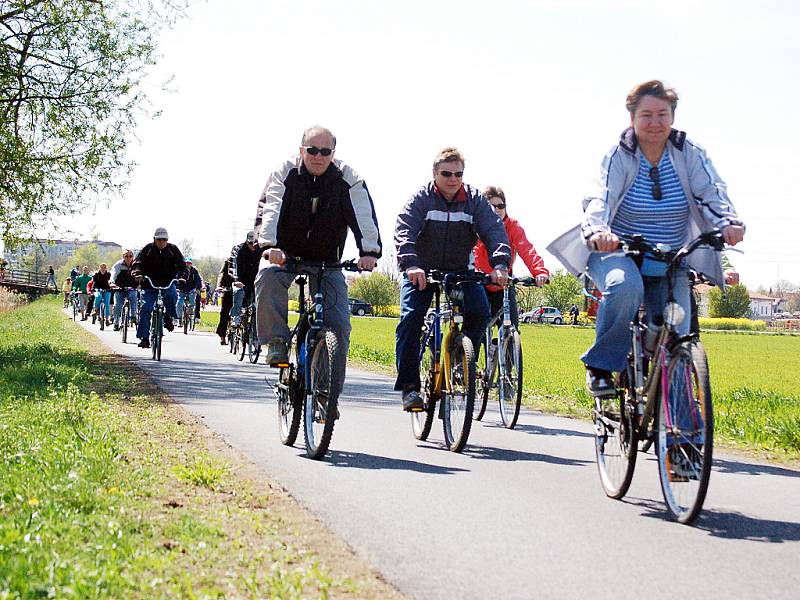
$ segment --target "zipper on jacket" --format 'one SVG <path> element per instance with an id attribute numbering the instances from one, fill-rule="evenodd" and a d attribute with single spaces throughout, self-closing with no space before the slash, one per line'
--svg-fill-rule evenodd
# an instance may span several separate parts
<path id="1" fill-rule="evenodd" d="M 449 235 L 450 215 L 451 203 L 445 201 L 447 209 L 447 218 L 446 225 L 445 234 L 443 242 L 443 247 L 442 260 L 440 265 L 443 270 L 447 270 L 445 268 L 446 262 L 445 262 L 447 247 L 447 240 Z"/>

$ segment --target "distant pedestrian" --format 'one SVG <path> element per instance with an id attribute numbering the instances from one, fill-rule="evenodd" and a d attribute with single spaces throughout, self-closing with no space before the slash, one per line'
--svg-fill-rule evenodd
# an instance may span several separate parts
<path id="1" fill-rule="evenodd" d="M 574 304 L 572 304 L 568 312 L 568 313 L 571 318 L 571 325 L 578 325 L 579 308 Z"/>
<path id="2" fill-rule="evenodd" d="M 57 290 L 58 288 L 55 278 L 55 274 L 53 266 L 48 266 L 48 272 L 47 279 L 45 287 L 49 287 L 51 286 Z"/>

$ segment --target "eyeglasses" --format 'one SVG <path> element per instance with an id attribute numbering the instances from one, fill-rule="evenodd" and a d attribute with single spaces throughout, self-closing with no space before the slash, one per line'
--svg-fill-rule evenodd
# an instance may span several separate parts
<path id="1" fill-rule="evenodd" d="M 652 196 L 654 200 L 658 201 L 662 199 L 662 191 L 660 187 L 659 180 L 660 175 L 657 166 L 652 166 L 649 171 L 649 177 L 654 183 L 652 190 Z"/>
<path id="2" fill-rule="evenodd" d="M 450 178 L 454 176 L 457 178 L 461 179 L 463 176 L 464 171 L 458 171 L 454 172 L 445 170 L 441 170 L 439 174 L 445 178 Z"/>
<path id="3" fill-rule="evenodd" d="M 166 241 L 169 239 L 167 238 L 155 238 L 155 241 Z"/>
<path id="4" fill-rule="evenodd" d="M 326 147 L 321 148 L 314 146 L 303 146 L 303 149 L 309 154 L 313 156 L 320 154 L 325 157 L 330 156 L 334 150 Z"/>
<path id="5" fill-rule="evenodd" d="M 493 208 L 501 209 L 505 209 L 506 205 L 505 203 L 501 203 L 499 204 L 492 204 Z"/>

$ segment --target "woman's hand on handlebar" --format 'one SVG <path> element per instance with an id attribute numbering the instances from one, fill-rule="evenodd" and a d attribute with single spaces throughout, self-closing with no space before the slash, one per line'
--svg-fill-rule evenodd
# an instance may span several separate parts
<path id="1" fill-rule="evenodd" d="M 745 229 L 742 225 L 728 225 L 722 229 L 722 234 L 725 241 L 729 246 L 734 246 L 743 240 Z"/>
<path id="2" fill-rule="evenodd" d="M 406 276 L 411 283 L 420 290 L 424 290 L 427 284 L 427 276 L 424 270 L 418 267 L 410 267 L 405 272 Z"/>
<path id="3" fill-rule="evenodd" d="M 542 287 L 548 283 L 549 283 L 549 275 L 544 274 L 540 274 L 535 277 L 535 282 L 537 287 Z"/>
<path id="4" fill-rule="evenodd" d="M 619 247 L 619 238 L 614 234 L 609 231 L 604 232 L 599 232 L 592 235 L 589 239 L 590 247 L 600 252 L 611 252 L 615 250 Z"/>

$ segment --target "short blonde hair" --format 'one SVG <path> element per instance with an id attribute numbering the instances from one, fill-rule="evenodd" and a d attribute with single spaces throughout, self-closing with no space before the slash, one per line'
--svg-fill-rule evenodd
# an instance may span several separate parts
<path id="1" fill-rule="evenodd" d="M 441 164 L 454 161 L 459 161 L 462 165 L 462 167 L 465 166 L 465 161 L 463 156 L 457 148 L 453 147 L 446 147 L 439 152 L 435 158 L 433 165 L 433 169 L 436 170 Z"/>

